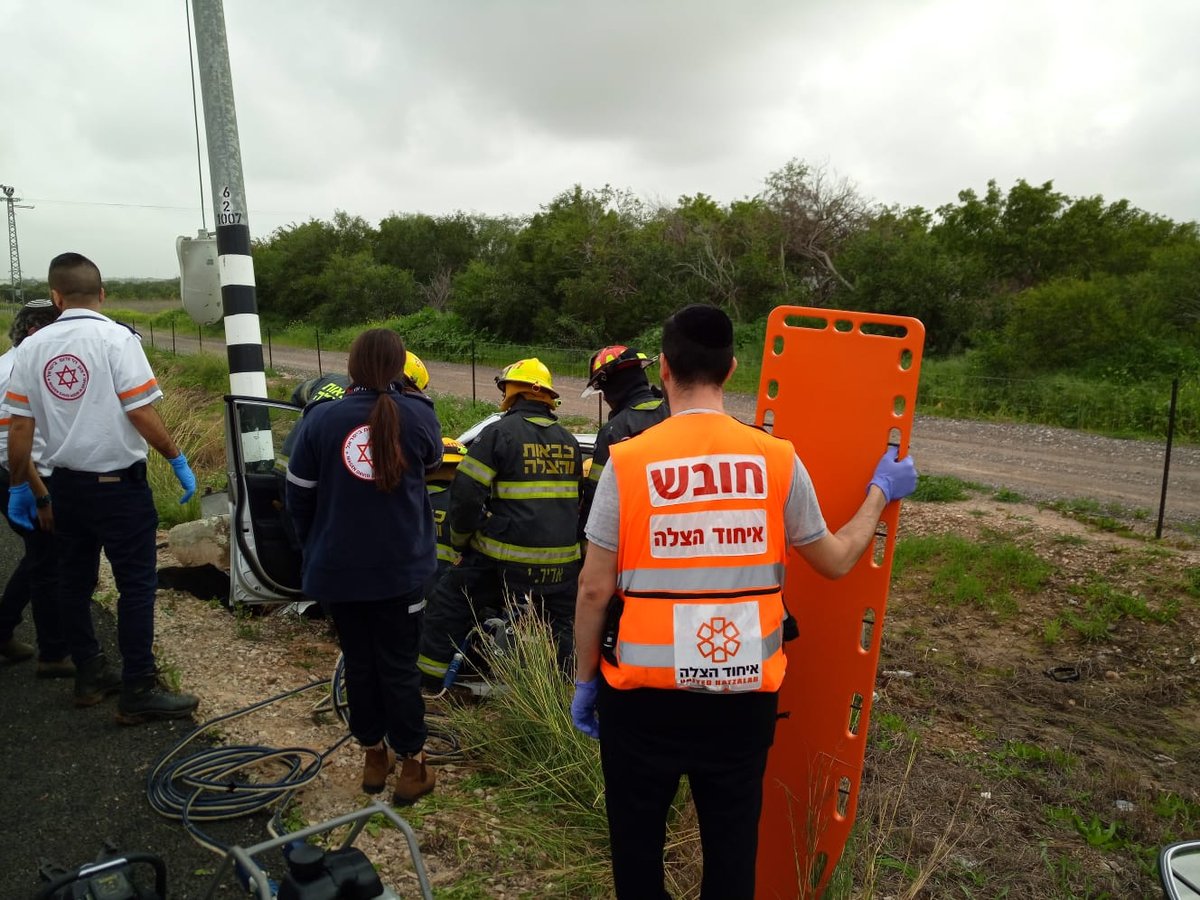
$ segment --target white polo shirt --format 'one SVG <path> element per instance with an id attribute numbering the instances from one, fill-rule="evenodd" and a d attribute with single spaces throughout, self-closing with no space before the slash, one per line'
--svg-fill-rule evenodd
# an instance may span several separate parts
<path id="1" fill-rule="evenodd" d="M 16 348 L 11 348 L 0 356 L 0 399 L 7 391 L 13 367 Z M 6 410 L 0 413 L 0 466 L 7 468 L 8 450 L 8 427 L 11 421 L 11 416 Z M 40 429 L 35 429 L 32 451 L 32 458 L 41 476 L 48 476 L 52 470 L 40 463 L 44 450 L 45 443 L 42 437 Z"/>
<path id="2" fill-rule="evenodd" d="M 126 327 L 90 309 L 68 309 L 60 317 L 24 340 L 16 350 L 13 368 L 2 409 L 13 416 L 33 417 L 46 445 L 41 463 L 51 469 L 64 468 L 81 471 L 103 472 L 122 469 L 147 458 L 147 444 L 125 414 L 163 396 L 137 336 Z"/>

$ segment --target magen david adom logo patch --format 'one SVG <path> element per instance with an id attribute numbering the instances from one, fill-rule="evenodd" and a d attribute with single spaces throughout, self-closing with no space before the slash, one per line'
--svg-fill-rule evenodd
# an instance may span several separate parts
<path id="1" fill-rule="evenodd" d="M 70 401 L 77 400 L 85 393 L 89 378 L 88 370 L 82 360 L 71 354 L 60 354 L 49 361 L 44 368 L 43 373 L 44 382 L 51 394 L 60 399 Z"/>
<path id="2" fill-rule="evenodd" d="M 345 439 L 342 452 L 344 464 L 352 475 L 363 480 L 374 481 L 373 461 L 371 457 L 369 425 L 362 425 L 350 432 Z"/>

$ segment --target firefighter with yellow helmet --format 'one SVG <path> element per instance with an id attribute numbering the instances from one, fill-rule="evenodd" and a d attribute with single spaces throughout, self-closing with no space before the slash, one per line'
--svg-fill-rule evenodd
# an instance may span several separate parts
<path id="1" fill-rule="evenodd" d="M 426 484 L 430 502 L 433 511 L 436 534 L 438 564 L 435 578 L 440 579 L 448 568 L 458 563 L 461 554 L 451 544 L 448 516 L 450 495 L 449 490 L 458 466 L 466 455 L 468 449 L 455 438 L 443 437 L 443 451 L 442 462 L 438 468 L 426 474 Z"/>
<path id="2" fill-rule="evenodd" d="M 529 357 L 507 366 L 495 379 L 502 396 L 502 417 L 483 431 L 460 463 L 449 491 L 449 519 L 452 543 L 462 550 L 462 560 L 440 580 L 429 601 L 418 664 L 425 676 L 440 683 L 475 622 L 528 599 L 549 622 L 556 640 L 560 664 L 568 667 L 572 656 L 575 591 L 581 553 L 576 535 L 582 458 L 576 438 L 558 423 L 554 410 L 559 402 L 550 371 L 539 359 Z"/>

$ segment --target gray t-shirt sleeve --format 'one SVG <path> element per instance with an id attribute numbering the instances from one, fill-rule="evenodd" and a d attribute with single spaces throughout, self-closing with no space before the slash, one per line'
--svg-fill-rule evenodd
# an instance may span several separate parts
<path id="1" fill-rule="evenodd" d="M 615 552 L 618 546 L 619 524 L 619 499 L 612 465 L 606 465 L 602 473 L 596 488 L 589 517 L 585 529 L 585 534 L 588 541 L 607 550 Z"/>
<path id="2" fill-rule="evenodd" d="M 827 533 L 827 527 L 810 477 L 800 459 L 795 456 L 793 468 L 792 481 L 784 511 L 785 523 L 789 544 L 794 547 L 805 545 L 819 539 Z"/>

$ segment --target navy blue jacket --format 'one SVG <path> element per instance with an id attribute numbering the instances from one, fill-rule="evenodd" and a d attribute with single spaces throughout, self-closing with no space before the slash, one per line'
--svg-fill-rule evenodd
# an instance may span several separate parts
<path id="1" fill-rule="evenodd" d="M 401 441 L 408 467 L 398 488 L 382 494 L 375 486 L 368 450 L 368 430 L 365 425 L 378 392 L 355 389 L 342 398 L 311 406 L 297 427 L 295 447 L 287 471 L 287 506 L 303 549 L 302 589 L 309 598 L 326 602 L 373 600 L 407 596 L 419 591 L 434 572 L 437 562 L 434 524 L 424 479 L 427 470 L 440 464 L 442 445 L 440 427 L 429 399 L 419 394 L 388 392 L 400 411 Z"/>

